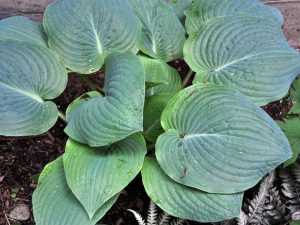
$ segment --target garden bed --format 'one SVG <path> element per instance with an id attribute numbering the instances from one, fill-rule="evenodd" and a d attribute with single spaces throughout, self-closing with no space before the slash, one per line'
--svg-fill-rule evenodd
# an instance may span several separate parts
<path id="1" fill-rule="evenodd" d="M 0 224 L 9 224 L 9 215 L 12 209 L 19 204 L 23 203 L 31 208 L 31 197 L 36 185 L 36 175 L 38 175 L 47 163 L 51 162 L 64 152 L 64 147 L 68 137 L 63 131 L 66 124 L 62 121 L 58 120 L 55 126 L 50 130 L 44 134 L 36 137 L 24 137 L 20 138 L 0 137 Z M 149 203 L 149 199 L 146 194 L 142 185 L 141 178 L 139 175 L 121 194 L 117 202 L 102 220 L 103 223 L 115 225 L 128 224 L 136 224 L 135 220 L 132 214 L 125 210 L 130 208 L 140 212 L 145 213 Z M 264 1 L 279 8 L 285 16 L 286 21 L 284 29 L 289 42 L 295 49 L 300 49 L 300 1 L 285 1 Z M 32 0 L 21 1 L 19 0 L 7 1 L 0 1 L 0 18 L 4 18 L 13 15 L 24 15 L 36 20 L 41 20 L 44 8 L 52 0 L 45 0 L 37 2 Z M 65 111 L 67 106 L 76 98 L 80 96 L 89 90 L 87 86 L 81 81 L 80 77 L 75 74 L 71 74 L 69 78 L 68 86 L 65 92 L 54 102 L 60 107 L 61 111 Z M 269 104 L 263 108 L 274 120 L 278 120 L 282 119 L 284 114 L 289 111 L 291 104 L 290 99 L 286 99 Z M 178 70 L 182 77 L 188 72 L 188 68 L 186 64 L 181 61 L 175 61 L 170 64 Z M 99 87 L 103 87 L 103 74 L 100 72 L 91 77 Z M 31 213 L 31 219 L 19 224 L 28 225 L 34 225 L 33 217 Z M 249 191 L 247 195 L 252 198 L 255 188 Z"/>

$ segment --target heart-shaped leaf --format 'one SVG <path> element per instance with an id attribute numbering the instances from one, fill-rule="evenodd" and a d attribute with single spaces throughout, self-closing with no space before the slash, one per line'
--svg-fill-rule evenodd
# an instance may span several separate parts
<path id="1" fill-rule="evenodd" d="M 56 105 L 52 102 L 44 100 L 54 99 L 59 96 L 65 89 L 67 82 L 67 75 L 66 71 L 58 61 L 55 55 L 46 48 L 38 45 L 32 45 L 15 41 L 5 41 L 0 44 L 0 131 L 0 135 L 13 136 L 20 136 L 37 135 L 43 133 L 52 127 L 55 123 L 58 117 L 58 111 Z"/>
<path id="2" fill-rule="evenodd" d="M 215 222 L 222 221 L 236 217 L 239 215 L 242 203 L 243 193 L 231 194 L 232 195 L 214 194 L 207 193 L 180 184 L 174 181 L 164 173 L 157 162 L 154 158 L 146 157 L 144 165 L 142 169 L 142 178 L 145 189 L 150 198 L 161 208 L 170 215 L 185 219 L 201 222 Z"/>
<path id="3" fill-rule="evenodd" d="M 0 41 L 13 40 L 18 41 L 35 44 L 41 45 L 46 47 L 47 45 L 47 39 L 43 30 L 43 28 L 41 24 L 37 22 L 32 21 L 29 19 L 25 17 L 20 16 L 16 16 L 14 17 L 10 17 L 6 19 L 0 20 Z"/>
<path id="4" fill-rule="evenodd" d="M 298 76 L 294 81 L 290 90 L 290 94 L 292 99 L 293 105 L 290 111 L 290 113 L 296 114 L 300 114 L 300 77 Z"/>
<path id="5" fill-rule="evenodd" d="M 274 26 L 268 22 L 257 18 L 246 16 L 236 16 L 216 19 L 207 22 L 201 25 L 199 32 L 191 35 L 185 45 L 184 50 L 185 60 L 197 74 L 194 83 L 209 82 L 216 84 L 226 85 L 237 89 L 244 94 L 250 97 L 253 101 L 259 105 L 263 105 L 281 98 L 285 96 L 293 80 L 300 72 L 300 54 L 290 47 L 286 41 L 280 27 Z"/>
<path id="6" fill-rule="evenodd" d="M 37 187 L 33 195 L 33 211 L 36 225 L 95 225 L 104 215 L 108 211 L 118 198 L 118 194 L 109 200 L 98 210 L 93 218 L 89 219 L 88 215 L 83 207 L 70 190 L 67 183 L 63 166 L 63 158 L 62 156 L 45 167 L 40 176 Z"/>
<path id="7" fill-rule="evenodd" d="M 146 97 L 157 95 L 163 93 L 176 93 L 180 90 L 182 89 L 182 82 L 180 76 L 177 71 L 166 63 L 160 60 L 148 58 L 149 57 L 140 57 L 140 59 L 143 65 L 145 71 L 146 83 Z"/>
<path id="8" fill-rule="evenodd" d="M 125 188 L 134 178 L 140 171 L 142 167 L 146 153 L 146 144 L 144 139 L 141 134 L 135 134 L 110 146 L 96 148 L 92 148 L 71 140 L 68 141 L 66 147 L 66 152 L 64 155 L 64 165 L 66 173 L 66 178 L 69 186 L 77 198 L 82 204 L 91 218 L 93 217 L 95 212 L 107 201 Z"/>
<path id="9" fill-rule="evenodd" d="M 164 133 L 164 131 L 162 127 L 161 126 L 161 115 L 168 103 L 175 94 L 171 93 L 163 93 L 156 95 L 148 97 L 145 102 L 144 113 L 144 131 L 143 133 L 145 138 L 150 142 L 155 142 L 160 134 Z"/>
<path id="10" fill-rule="evenodd" d="M 270 21 L 279 27 L 283 25 L 283 18 L 279 10 L 274 7 L 269 6 L 262 3 L 258 0 L 217 0 L 196 0 L 198 1 L 193 1 L 192 5 L 186 12 L 186 29 L 189 34 L 196 32 L 201 28 L 203 22 L 208 21 L 206 20 L 217 18 L 229 16 L 245 15 L 249 15 L 255 17 Z"/>
<path id="11" fill-rule="evenodd" d="M 135 50 L 140 38 L 141 32 L 141 25 L 138 19 L 132 11 L 127 1 L 121 0 L 66 0 L 54 2 L 47 7 L 44 18 L 44 27 L 49 39 L 49 46 L 60 56 L 62 61 L 67 68 L 78 73 L 89 74 L 99 70 L 103 64 L 106 56 L 113 50 Z"/>
<path id="12" fill-rule="evenodd" d="M 260 108 L 239 92 L 231 89 L 230 87 L 208 84 L 206 85 L 195 85 L 179 92 L 168 104 L 162 115 L 161 123 L 166 132 L 159 137 L 156 144 L 156 156 L 161 167 L 171 178 L 180 183 L 211 193 L 234 193 L 243 191 L 253 186 L 266 174 L 291 157 L 291 151 L 288 141 L 283 133 L 273 120 Z"/>
<path id="13" fill-rule="evenodd" d="M 68 120 L 68 124 L 65 131 L 72 139 L 89 145 L 93 147 L 105 146 L 120 140 L 132 134 L 143 130 L 143 112 L 145 93 L 145 79 L 144 70 L 139 58 L 132 53 L 125 53 L 115 52 L 108 56 L 105 62 L 105 85 L 104 87 L 105 97 L 100 96 L 92 98 L 80 105 L 76 107 L 69 113 Z"/>
<path id="14" fill-rule="evenodd" d="M 149 0 L 145 1 L 137 0 L 128 0 L 131 4 L 133 10 L 141 21 L 143 25 L 142 38 L 140 44 L 140 49 L 146 54 L 154 58 L 161 59 L 164 61 L 170 61 L 174 59 L 182 57 L 183 46 L 185 41 L 185 30 L 178 18 L 174 12 L 167 4 L 164 0 Z"/>
<path id="15" fill-rule="evenodd" d="M 300 119 L 297 117 L 290 117 L 283 121 L 277 121 L 277 123 L 281 128 L 284 132 L 289 141 L 291 148 L 293 152 L 293 156 L 289 160 L 284 163 L 285 168 L 286 167 L 294 163 L 297 159 L 300 153 Z"/>

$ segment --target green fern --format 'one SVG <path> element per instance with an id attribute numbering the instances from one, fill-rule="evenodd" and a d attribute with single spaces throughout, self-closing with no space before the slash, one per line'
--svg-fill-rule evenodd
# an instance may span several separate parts
<path id="1" fill-rule="evenodd" d="M 145 221 L 141 215 L 137 212 L 133 210 L 129 209 L 127 210 L 131 212 L 132 212 L 139 225 L 183 225 L 187 222 L 181 219 L 172 219 L 170 215 L 165 212 L 162 212 L 159 216 L 159 214 L 157 211 L 157 207 L 153 201 L 151 201 L 149 205 L 148 213 L 147 218 L 147 222 L 145 222 Z"/>

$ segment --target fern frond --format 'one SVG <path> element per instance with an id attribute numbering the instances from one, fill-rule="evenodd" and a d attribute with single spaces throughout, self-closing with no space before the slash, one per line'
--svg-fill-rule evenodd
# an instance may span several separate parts
<path id="1" fill-rule="evenodd" d="M 168 213 L 164 212 L 163 212 L 159 219 L 158 224 L 159 225 L 164 225 L 168 224 L 171 218 L 171 217 Z"/>
<path id="2" fill-rule="evenodd" d="M 293 221 L 297 221 L 300 220 L 300 212 L 294 212 L 292 215 L 292 219 Z"/>
<path id="3" fill-rule="evenodd" d="M 264 178 L 264 179 L 261 183 L 258 193 L 254 198 L 249 204 L 248 209 L 249 210 L 248 221 L 249 224 L 268 224 L 268 222 L 265 213 L 265 209 L 264 207 L 266 203 L 266 201 L 269 195 L 269 191 L 273 186 L 274 181 L 275 177 L 275 171 L 274 171 Z"/>
<path id="4" fill-rule="evenodd" d="M 294 163 L 291 167 L 292 172 L 296 180 L 296 182 L 300 183 L 300 162 L 298 161 Z"/>
<path id="5" fill-rule="evenodd" d="M 152 201 L 150 201 L 148 212 L 147 221 L 147 225 L 156 225 L 157 223 L 157 212 L 155 203 Z"/>
<path id="6" fill-rule="evenodd" d="M 248 216 L 242 211 L 241 211 L 240 215 L 237 220 L 238 224 L 239 225 L 246 225 L 248 220 Z"/>
<path id="7" fill-rule="evenodd" d="M 182 225 L 187 221 L 180 219 L 176 219 L 170 223 L 169 223 L 171 219 L 171 216 L 165 212 L 161 212 L 163 213 L 159 216 L 159 221 L 158 218 L 157 207 L 154 202 L 151 201 L 149 205 L 147 220 L 147 225 Z M 139 225 L 146 225 L 146 223 L 142 216 L 134 210 L 128 209 L 135 217 Z"/>
<path id="8" fill-rule="evenodd" d="M 133 210 L 129 209 L 127 210 L 132 213 L 133 213 L 133 214 L 137 221 L 139 225 L 146 225 L 145 221 L 144 220 L 140 214 Z"/>
<path id="9" fill-rule="evenodd" d="M 182 225 L 186 222 L 185 221 L 181 219 L 177 219 L 173 221 L 172 220 L 171 225 Z"/>
<path id="10" fill-rule="evenodd" d="M 283 221 L 285 217 L 286 211 L 286 206 L 282 201 L 280 196 L 279 191 L 275 185 L 274 187 L 269 190 L 269 195 L 266 202 L 265 208 L 268 215 L 268 216 L 274 220 L 279 221 Z"/>
<path id="11" fill-rule="evenodd" d="M 296 220 L 300 219 L 300 182 L 298 181 L 299 177 L 299 162 L 296 162 L 289 168 L 280 171 L 280 177 L 282 181 L 282 192 L 284 196 L 288 199 L 287 201 L 289 212 L 290 210 L 289 216 L 292 220 Z"/>

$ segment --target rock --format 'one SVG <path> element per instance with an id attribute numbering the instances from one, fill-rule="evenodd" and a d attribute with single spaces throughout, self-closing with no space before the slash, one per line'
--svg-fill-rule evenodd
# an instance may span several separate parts
<path id="1" fill-rule="evenodd" d="M 24 221 L 29 220 L 31 215 L 29 207 L 25 204 L 19 204 L 13 208 L 9 215 L 10 219 L 20 221 Z"/>

